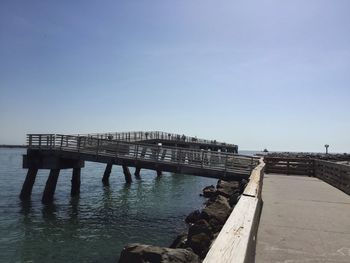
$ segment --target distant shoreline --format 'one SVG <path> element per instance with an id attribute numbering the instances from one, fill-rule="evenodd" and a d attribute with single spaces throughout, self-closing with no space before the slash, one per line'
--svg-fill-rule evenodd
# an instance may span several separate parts
<path id="1" fill-rule="evenodd" d="M 27 148 L 27 146 L 25 145 L 0 145 L 0 148 Z"/>

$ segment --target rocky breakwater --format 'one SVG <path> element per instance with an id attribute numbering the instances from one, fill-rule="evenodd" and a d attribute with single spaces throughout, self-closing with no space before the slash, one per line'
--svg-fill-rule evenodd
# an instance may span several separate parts
<path id="1" fill-rule="evenodd" d="M 248 181 L 244 180 L 238 181 L 228 181 L 218 180 L 216 187 L 212 185 L 204 188 L 202 195 L 208 199 L 205 203 L 203 210 L 196 210 L 186 217 L 186 221 L 189 225 L 188 232 L 178 236 L 170 246 L 170 248 L 166 248 L 137 244 L 130 244 L 124 247 L 121 253 L 119 263 L 131 262 L 140 263 L 166 263 L 170 262 L 177 263 L 185 262 L 196 263 L 204 259 L 212 243 L 218 235 L 244 190 Z"/>

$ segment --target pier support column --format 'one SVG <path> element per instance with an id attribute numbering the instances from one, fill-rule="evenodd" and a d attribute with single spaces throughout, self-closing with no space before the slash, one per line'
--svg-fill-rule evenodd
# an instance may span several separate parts
<path id="1" fill-rule="evenodd" d="M 134 174 L 136 178 L 138 178 L 139 180 L 140 176 L 140 173 L 141 167 L 136 167 L 135 170 Z"/>
<path id="2" fill-rule="evenodd" d="M 20 195 L 20 199 L 23 201 L 29 200 L 31 195 L 33 186 L 35 181 L 38 170 L 37 168 L 29 168 L 27 174 L 25 181 L 23 184 L 22 189 Z"/>
<path id="3" fill-rule="evenodd" d="M 109 179 L 112 169 L 112 164 L 110 163 L 108 163 L 105 169 L 104 175 L 103 176 L 102 181 L 105 186 L 108 186 L 109 184 Z"/>
<path id="4" fill-rule="evenodd" d="M 42 199 L 42 203 L 47 204 L 47 203 L 51 203 L 53 200 L 54 195 L 60 170 L 61 169 L 51 169 L 50 172 L 49 176 L 47 180 L 45 188 Z"/>
<path id="5" fill-rule="evenodd" d="M 128 167 L 126 165 L 122 165 L 123 170 L 125 178 L 126 183 L 131 183 L 132 181 L 132 177 Z"/>
<path id="6" fill-rule="evenodd" d="M 71 182 L 71 197 L 78 196 L 80 192 L 81 176 L 81 168 L 73 168 L 73 170 Z"/>
<path id="7" fill-rule="evenodd" d="M 157 176 L 161 176 L 162 175 L 162 171 L 160 170 L 156 170 L 157 174 Z"/>

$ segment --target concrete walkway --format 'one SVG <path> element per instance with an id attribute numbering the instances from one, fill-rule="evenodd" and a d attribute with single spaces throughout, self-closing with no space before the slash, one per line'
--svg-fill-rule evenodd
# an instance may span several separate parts
<path id="1" fill-rule="evenodd" d="M 275 262 L 294 263 L 335 262 L 350 263 L 350 196 L 331 186 L 326 183 L 315 178 L 299 176 L 291 176 L 275 174 L 265 174 L 262 196 L 264 203 L 258 233 L 256 253 L 256 263 Z"/>

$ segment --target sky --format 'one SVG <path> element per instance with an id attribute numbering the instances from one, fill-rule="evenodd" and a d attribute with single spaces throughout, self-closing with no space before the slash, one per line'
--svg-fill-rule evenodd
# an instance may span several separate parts
<path id="1" fill-rule="evenodd" d="M 238 144 L 240 149 L 259 150 L 266 148 L 273 151 L 324 151 L 324 145 L 328 143 L 330 152 L 350 152 L 350 0 L 272 0 L 246 1 L 180 0 L 70 1 L 0 0 L 0 144 L 25 144 L 26 133 L 61 133 L 68 134 L 144 130 L 155 130 L 172 132 Z"/>

